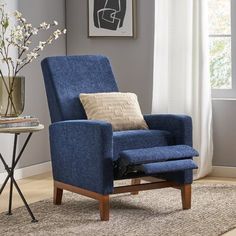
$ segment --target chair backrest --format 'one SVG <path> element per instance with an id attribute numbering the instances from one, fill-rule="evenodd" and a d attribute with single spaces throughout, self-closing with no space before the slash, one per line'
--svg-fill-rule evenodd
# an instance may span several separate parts
<path id="1" fill-rule="evenodd" d="M 82 93 L 109 92 L 117 92 L 118 88 L 112 71 L 110 63 L 107 57 L 96 55 L 86 55 L 82 56 L 58 56 L 45 58 L 41 63 L 45 84 L 51 118 L 52 122 L 67 120 L 82 119 L 86 119 L 86 115 L 82 105 L 79 99 L 79 94 Z"/>

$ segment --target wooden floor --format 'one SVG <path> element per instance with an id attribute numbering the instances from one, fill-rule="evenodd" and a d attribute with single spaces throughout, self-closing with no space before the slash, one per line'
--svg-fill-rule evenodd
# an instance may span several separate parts
<path id="1" fill-rule="evenodd" d="M 52 197 L 53 187 L 53 185 L 51 173 L 46 173 L 46 174 L 35 176 L 20 180 L 18 182 L 29 204 L 30 203 L 36 202 L 38 201 Z M 201 180 L 198 180 L 198 182 L 203 183 L 232 183 L 236 184 L 236 179 L 226 178 L 225 178 L 208 177 Z M 4 212 L 7 211 L 8 201 L 8 191 L 5 190 L 1 196 L 0 197 L 0 212 Z M 18 195 L 16 191 L 14 191 L 13 198 L 13 208 L 16 208 L 23 205 L 21 200 Z M 236 230 L 234 230 L 225 234 L 223 235 L 225 236 L 235 236 L 236 234 Z"/>
<path id="2" fill-rule="evenodd" d="M 32 203 L 52 197 L 53 190 L 53 186 L 52 177 L 50 173 L 46 173 L 48 174 L 39 175 L 31 177 L 17 181 L 28 203 Z M 0 212 L 4 212 L 7 211 L 8 207 L 8 191 L 7 187 L 6 187 L 3 192 L 3 193 L 0 197 Z M 18 194 L 16 190 L 14 188 L 13 197 L 13 208 L 16 208 L 23 205 L 22 201 Z"/>

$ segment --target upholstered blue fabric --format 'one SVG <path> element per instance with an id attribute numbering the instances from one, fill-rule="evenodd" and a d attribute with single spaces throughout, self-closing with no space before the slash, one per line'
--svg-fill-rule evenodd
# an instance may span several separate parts
<path id="1" fill-rule="evenodd" d="M 184 160 L 180 160 L 168 161 L 156 163 L 152 163 L 140 165 L 135 167 L 138 170 L 145 173 L 145 174 L 150 175 L 161 173 L 165 173 L 179 171 L 188 170 L 197 169 L 197 165 L 191 159 L 188 159 Z"/>
<path id="2" fill-rule="evenodd" d="M 192 146 L 192 121 L 191 117 L 184 115 L 162 114 L 159 114 L 155 115 L 144 115 L 144 118 L 148 125 L 150 129 L 165 130 L 170 132 L 173 136 L 174 141 L 175 145 L 182 144 Z M 181 171 L 175 172 L 158 174 L 157 177 L 159 177 L 168 180 L 177 182 L 180 184 L 188 184 L 192 183 L 193 179 L 193 175 L 192 170 L 184 170 L 186 171 Z"/>
<path id="3" fill-rule="evenodd" d="M 174 144 L 173 141 L 173 137 L 171 133 L 167 131 L 162 130 L 130 130 L 128 131 L 121 131 L 113 132 L 113 159 L 114 161 L 118 159 L 119 157 L 120 152 L 124 150 L 135 149 L 146 148 L 162 146 L 166 146 Z"/>
<path id="4" fill-rule="evenodd" d="M 97 121 L 81 120 L 79 121 L 65 121 L 53 123 L 50 127 L 50 142 L 53 171 L 53 176 L 55 180 L 103 194 L 108 194 L 113 192 L 113 172 L 112 149 L 112 128 L 110 124 L 102 121 Z"/>
<path id="5" fill-rule="evenodd" d="M 165 146 L 149 148 L 137 149 L 126 150 L 121 152 L 119 158 L 117 162 L 117 169 L 115 172 L 118 176 L 122 176 L 131 172 L 135 172 L 138 170 L 144 170 L 141 168 L 147 168 L 147 171 L 145 173 L 151 174 L 156 173 L 162 173 L 166 166 L 166 172 L 173 171 L 173 168 L 178 161 L 182 159 L 191 159 L 192 162 L 192 156 L 198 156 L 198 152 L 191 147 L 186 145 L 174 145 L 172 146 Z M 185 170 L 188 163 L 191 167 L 191 162 L 183 162 L 186 166 L 183 165 L 183 169 L 176 167 L 176 171 L 179 170 Z M 154 164 L 157 162 L 163 162 L 167 165 L 162 164 L 158 165 L 144 165 L 149 163 Z M 157 172 L 153 172 L 156 168 Z"/>
<path id="6" fill-rule="evenodd" d="M 86 115 L 82 105 L 79 99 L 79 95 L 82 91 L 83 93 L 106 92 L 117 92 L 118 90 L 116 82 L 109 61 L 105 56 L 58 56 L 56 57 L 50 57 L 43 60 L 41 64 L 44 78 L 52 122 L 77 119 L 86 119 Z"/>
<path id="7" fill-rule="evenodd" d="M 121 131 L 112 133 L 112 128 L 110 124 L 102 121 L 90 121 L 86 120 L 86 115 L 79 98 L 79 93 L 102 92 L 117 92 L 118 88 L 108 59 L 103 56 L 92 56 L 71 56 L 53 57 L 47 58 L 42 61 L 42 67 L 52 123 L 50 127 L 50 141 L 53 175 L 55 180 L 92 191 L 102 194 L 109 194 L 113 192 L 113 181 L 118 178 L 115 173 L 118 159 L 120 152 L 129 149 L 135 149 L 156 147 L 183 144 L 192 146 L 192 127 L 191 118 L 187 116 L 169 115 L 146 115 L 145 118 L 150 130 L 141 130 Z M 173 165 L 173 172 L 165 173 L 151 174 L 155 176 L 180 183 L 192 183 L 192 170 L 185 169 L 180 171 L 177 162 L 175 170 Z M 135 177 L 139 177 L 138 173 L 134 173 Z M 145 175 L 141 172 L 140 176 Z M 126 178 L 124 175 L 120 178 Z"/>
<path id="8" fill-rule="evenodd" d="M 144 115 L 144 118 L 147 123 L 149 127 L 149 129 L 162 130 L 168 131 L 173 135 L 175 144 L 185 144 L 191 146 L 192 146 L 192 121 L 191 117 L 184 115 L 161 114 L 160 114 L 158 115 Z"/>
<path id="9" fill-rule="evenodd" d="M 120 163 L 125 166 L 132 165 L 137 165 L 150 163 L 167 161 L 172 160 L 188 159 L 190 157 L 197 156 L 199 155 L 197 151 L 191 147 L 186 145 L 175 145 L 171 146 L 167 146 L 148 148 L 140 149 L 126 150 L 121 152 L 120 154 L 119 163 Z"/>

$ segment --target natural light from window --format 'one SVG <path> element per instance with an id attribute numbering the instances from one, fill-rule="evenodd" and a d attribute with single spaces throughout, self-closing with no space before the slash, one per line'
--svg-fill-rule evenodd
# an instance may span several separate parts
<path id="1" fill-rule="evenodd" d="M 231 67 L 232 62 L 231 57 L 231 0 L 208 0 L 209 8 L 208 6 L 209 12 L 209 40 L 210 46 L 209 44 L 210 56 L 210 69 L 211 83 L 212 89 L 232 89 L 232 71 Z"/>

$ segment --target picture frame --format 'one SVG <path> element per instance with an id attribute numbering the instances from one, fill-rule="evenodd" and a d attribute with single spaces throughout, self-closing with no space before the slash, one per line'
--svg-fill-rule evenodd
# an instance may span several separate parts
<path id="1" fill-rule="evenodd" d="M 136 38 L 136 0 L 88 0 L 88 37 L 125 37 Z"/>

